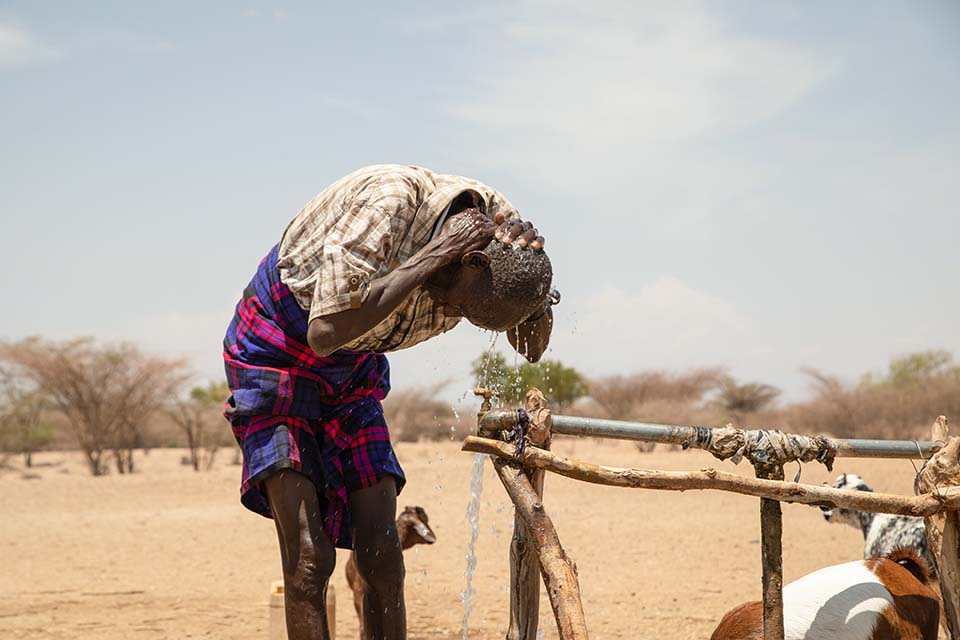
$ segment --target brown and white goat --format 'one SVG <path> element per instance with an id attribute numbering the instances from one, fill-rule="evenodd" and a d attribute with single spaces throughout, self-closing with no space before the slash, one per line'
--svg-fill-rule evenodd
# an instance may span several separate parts
<path id="1" fill-rule="evenodd" d="M 941 607 L 939 595 L 929 586 L 933 574 L 924 560 L 912 549 L 898 549 L 885 558 L 875 558 L 826 567 L 805 576 L 785 586 L 783 592 L 785 640 L 936 640 Z M 712 635 L 710 640 L 763 640 L 762 602 L 749 602 L 736 607 L 725 615 Z"/>
<path id="2" fill-rule="evenodd" d="M 396 523 L 398 535 L 401 547 L 404 550 L 419 544 L 432 544 L 436 541 L 436 537 L 429 525 L 428 517 L 424 509 L 418 506 L 407 506 L 397 518 Z M 345 566 L 346 580 L 353 593 L 353 597 L 355 608 L 358 618 L 361 640 L 365 639 L 362 614 L 364 585 L 363 580 L 358 571 L 354 555 L 352 552 Z"/>

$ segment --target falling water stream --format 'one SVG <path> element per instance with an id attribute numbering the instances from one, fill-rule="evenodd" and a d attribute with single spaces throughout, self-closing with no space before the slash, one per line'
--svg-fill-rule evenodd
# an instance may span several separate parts
<path id="1" fill-rule="evenodd" d="M 474 594 L 473 579 L 477 567 L 476 544 L 479 534 L 479 519 L 484 467 L 485 455 L 481 454 L 475 454 L 472 467 L 470 497 L 466 512 L 466 518 L 471 530 L 470 538 L 466 555 L 466 567 L 464 573 L 466 581 L 465 589 L 461 594 L 461 598 L 464 604 L 464 611 L 462 627 L 462 640 L 468 640 L 469 628 L 469 618 L 471 614 Z M 478 386 L 486 387 L 489 380 L 491 360 L 499 333 L 494 333 L 484 357 L 484 361 Z"/>
<path id="2" fill-rule="evenodd" d="M 464 606 L 464 612 L 462 630 L 462 640 L 468 640 L 469 621 L 474 593 L 473 586 L 473 579 L 477 565 L 476 544 L 479 533 L 479 517 L 485 456 L 479 453 L 474 456 L 471 481 L 471 495 L 467 510 L 467 520 L 471 528 L 470 539 L 466 556 L 466 568 L 464 573 L 466 578 L 466 587 L 461 596 Z"/>

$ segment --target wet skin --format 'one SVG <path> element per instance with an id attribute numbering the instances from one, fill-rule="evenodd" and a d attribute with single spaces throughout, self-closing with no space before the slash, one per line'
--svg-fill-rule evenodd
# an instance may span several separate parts
<path id="1" fill-rule="evenodd" d="M 326 588 L 336 562 L 335 548 L 323 528 L 316 488 L 308 477 L 286 468 L 274 474 L 265 481 L 265 488 L 278 533 L 283 568 L 285 611 L 288 638 L 292 640 L 330 640 L 326 617 Z M 406 638 L 403 585 L 405 573 L 399 536 L 395 520 L 397 491 L 394 478 L 388 475 L 374 486 L 350 493 L 349 500 L 356 566 L 364 581 L 363 614 L 365 636 L 372 639 L 401 640 Z"/>

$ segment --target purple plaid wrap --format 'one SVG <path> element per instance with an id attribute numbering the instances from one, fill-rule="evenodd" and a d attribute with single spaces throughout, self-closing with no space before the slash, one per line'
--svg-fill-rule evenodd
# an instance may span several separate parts
<path id="1" fill-rule="evenodd" d="M 266 255 L 245 291 L 224 339 L 224 359 L 227 380 L 233 395 L 227 401 L 224 411 L 243 454 L 241 501 L 244 506 L 266 517 L 272 517 L 262 484 L 265 479 L 280 469 L 291 468 L 310 478 L 317 488 L 326 532 L 336 547 L 352 548 L 348 499 L 349 492 L 372 486 L 388 474 L 396 477 L 398 493 L 406 479 L 391 445 L 380 402 L 389 392 L 389 366 L 385 355 L 368 352 L 339 351 L 327 357 L 318 356 L 306 343 L 308 313 L 299 306 L 289 289 L 280 281 L 276 246 Z"/>

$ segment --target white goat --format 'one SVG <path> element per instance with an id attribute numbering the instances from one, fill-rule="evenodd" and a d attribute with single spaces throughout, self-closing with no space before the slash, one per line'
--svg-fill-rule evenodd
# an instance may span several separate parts
<path id="1" fill-rule="evenodd" d="M 823 568 L 785 586 L 783 592 L 785 640 L 936 640 L 941 606 L 939 595 L 930 587 L 931 571 L 922 558 L 911 549 L 901 549 L 886 558 L 867 559 Z M 725 615 L 712 635 L 710 640 L 763 640 L 762 602 L 749 602 L 735 608 Z"/>

